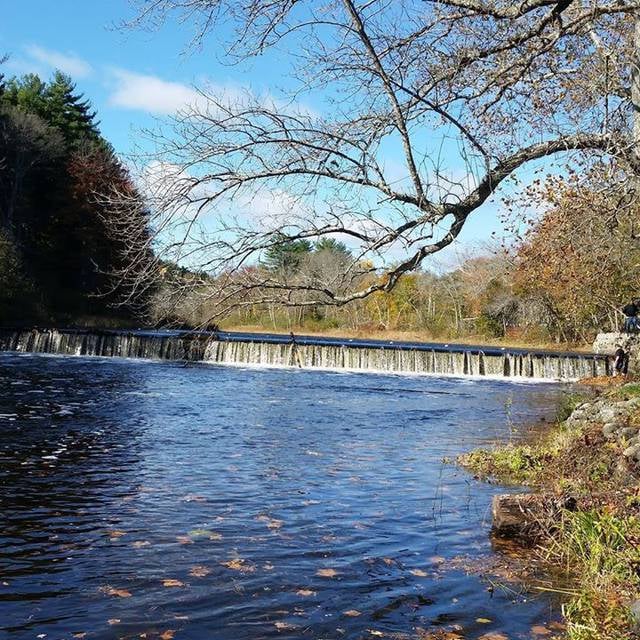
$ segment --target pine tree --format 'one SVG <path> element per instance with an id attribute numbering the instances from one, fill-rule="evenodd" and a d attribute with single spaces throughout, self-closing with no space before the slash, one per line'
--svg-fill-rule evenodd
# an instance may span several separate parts
<path id="1" fill-rule="evenodd" d="M 45 96 L 46 84 L 35 74 L 28 74 L 19 79 L 14 77 L 6 84 L 3 96 L 3 103 L 11 105 L 26 113 L 34 114 L 46 120 Z"/>
<path id="2" fill-rule="evenodd" d="M 101 139 L 98 128 L 99 123 L 95 120 L 96 112 L 92 110 L 89 100 L 83 100 L 83 94 L 75 94 L 76 86 L 69 77 L 58 70 L 46 87 L 44 94 L 45 102 L 45 112 L 43 116 L 51 125 L 57 127 L 62 133 L 69 148 L 76 148 L 84 140 L 97 142 Z"/>

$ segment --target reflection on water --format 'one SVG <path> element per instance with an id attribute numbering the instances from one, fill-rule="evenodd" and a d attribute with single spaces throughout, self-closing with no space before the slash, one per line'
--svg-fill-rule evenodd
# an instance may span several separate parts
<path id="1" fill-rule="evenodd" d="M 463 638 L 501 632 L 511 638 L 530 638 L 530 628 L 553 615 L 546 599 L 515 598 L 458 569 L 445 570 L 446 561 L 463 555 L 491 554 L 486 510 L 496 489 L 441 461 L 485 441 L 514 436 L 512 426 L 551 411 L 561 388 L 479 381 L 284 370 L 261 370 L 123 361 L 0 354 L 0 638 L 134 638 L 237 639 L 262 638 L 411 638 L 423 630 L 459 628 Z"/>

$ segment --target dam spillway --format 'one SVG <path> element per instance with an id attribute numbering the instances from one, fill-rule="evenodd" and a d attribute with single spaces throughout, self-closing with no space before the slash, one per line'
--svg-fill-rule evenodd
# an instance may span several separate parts
<path id="1" fill-rule="evenodd" d="M 315 368 L 333 370 L 445 376 L 464 376 L 527 380 L 573 381 L 588 377 L 610 375 L 610 364 L 607 356 L 572 352 L 532 351 L 517 349 L 431 343 L 400 342 L 295 336 L 295 340 L 286 335 L 225 332 L 153 330 L 17 329 L 0 329 L 0 351 L 86 356 L 117 357 L 214 363 L 224 365 L 247 365 L 277 367 Z"/>

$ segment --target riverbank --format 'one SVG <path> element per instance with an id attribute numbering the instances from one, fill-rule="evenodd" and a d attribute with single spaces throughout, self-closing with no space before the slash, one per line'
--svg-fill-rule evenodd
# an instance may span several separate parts
<path id="1" fill-rule="evenodd" d="M 594 396 L 569 396 L 556 422 L 529 444 L 517 445 L 508 444 L 492 450 L 479 449 L 460 457 L 459 462 L 478 477 L 491 482 L 525 486 L 556 506 L 551 512 L 542 512 L 536 521 L 531 557 L 537 564 L 541 560 L 563 571 L 569 583 L 557 589 L 566 600 L 562 610 L 567 624 L 566 638 L 570 640 L 629 640 L 640 637 L 640 435 L 640 382 L 616 385 L 596 386 Z"/>

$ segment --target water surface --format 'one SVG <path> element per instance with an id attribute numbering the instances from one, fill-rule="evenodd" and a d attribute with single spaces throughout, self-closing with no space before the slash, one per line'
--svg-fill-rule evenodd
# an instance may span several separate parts
<path id="1" fill-rule="evenodd" d="M 554 616 L 550 601 L 487 588 L 488 582 L 449 563 L 460 556 L 490 557 L 488 506 L 496 489 L 441 461 L 490 440 L 521 437 L 516 427 L 550 413 L 563 387 L 490 381 L 227 367 L 105 359 L 0 354 L 0 638 L 158 638 L 230 640 L 269 638 L 413 638 L 421 631 L 457 629 L 464 639 L 503 632 L 508 638 L 531 638 L 531 627 Z"/>

